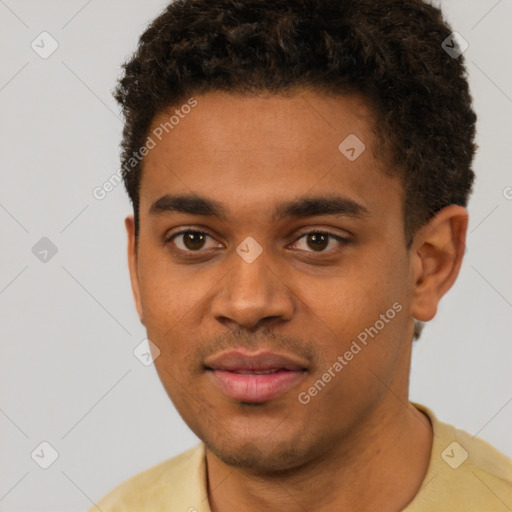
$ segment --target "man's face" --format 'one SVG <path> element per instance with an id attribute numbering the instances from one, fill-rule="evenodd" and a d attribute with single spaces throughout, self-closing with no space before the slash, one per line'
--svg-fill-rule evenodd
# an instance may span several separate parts
<path id="1" fill-rule="evenodd" d="M 322 457 L 377 410 L 391 411 L 406 399 L 412 329 L 411 305 L 411 267 L 403 231 L 401 184 L 382 172 L 384 163 L 376 155 L 377 144 L 372 128 L 374 119 L 365 101 L 357 96 L 326 97 L 310 92 L 292 97 L 245 97 L 213 92 L 196 97 L 197 105 L 146 155 L 140 189 L 140 228 L 136 264 L 132 264 L 132 279 L 138 308 L 150 339 L 162 352 L 154 362 L 164 387 L 186 423 L 217 457 L 227 463 L 271 471 L 290 468 Z M 290 358 L 294 365 L 273 375 L 241 374 L 208 366 L 217 356 L 236 350 L 248 356 L 268 351 Z M 214 202 L 222 207 L 223 216 L 208 215 L 203 204 L 181 201 L 181 212 L 172 198 L 179 195 Z M 320 210 L 316 198 L 333 198 L 333 211 Z M 174 114 L 174 108 L 155 117 L 151 131 Z M 296 201 L 299 208 L 285 208 Z"/>

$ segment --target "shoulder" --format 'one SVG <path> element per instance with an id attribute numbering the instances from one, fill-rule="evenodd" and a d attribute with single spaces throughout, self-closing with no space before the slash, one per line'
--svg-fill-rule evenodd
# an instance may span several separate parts
<path id="1" fill-rule="evenodd" d="M 406 510 L 412 512 L 427 510 L 434 505 L 436 510 L 455 512 L 461 510 L 488 511 L 512 509 L 512 460 L 485 441 L 449 424 L 439 421 L 427 407 L 414 405 L 428 416 L 432 424 L 434 434 L 430 465 L 422 486 L 417 496 Z"/>
<path id="2" fill-rule="evenodd" d="M 200 501 L 204 483 L 204 445 L 201 444 L 133 476 L 114 489 L 90 509 L 90 512 L 100 509 L 104 512 L 110 512 L 155 510 L 164 510 L 167 506 L 181 507 L 185 505 L 184 512 L 195 503 Z"/>
<path id="3" fill-rule="evenodd" d="M 462 447 L 466 446 L 468 467 L 477 474 L 485 474 L 502 481 L 510 486 L 512 483 L 512 460 L 499 451 L 487 442 L 480 438 L 472 436 L 463 430 L 450 426 L 452 430 L 455 441 Z M 449 453 L 445 453 L 445 458 L 448 454 Z"/>

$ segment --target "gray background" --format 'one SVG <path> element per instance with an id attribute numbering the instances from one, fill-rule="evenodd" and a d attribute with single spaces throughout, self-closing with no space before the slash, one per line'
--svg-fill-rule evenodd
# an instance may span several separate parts
<path id="1" fill-rule="evenodd" d="M 160 0 L 55 1 L 0 0 L 0 46 L 3 60 L 0 68 L 1 148 L 0 220 L 2 247 L 0 252 L 1 372 L 0 405 L 0 511 L 83 511 L 127 477 L 195 445 L 198 441 L 177 414 L 161 386 L 153 366 L 144 366 L 132 353 L 146 336 L 133 307 L 125 254 L 126 248 L 123 218 L 131 209 L 121 184 L 100 201 L 91 193 L 119 169 L 118 147 L 122 126 L 119 111 L 110 93 L 120 72 L 120 64 L 131 54 L 144 27 L 168 3 Z M 437 318 L 427 326 L 414 351 L 411 381 L 411 399 L 431 407 L 439 418 L 486 440 L 511 457 L 512 391 L 511 381 L 512 243 L 510 224 L 512 205 L 511 147 L 512 135 L 512 84 L 509 30 L 512 12 L 512 0 L 446 1 L 442 2 L 447 18 L 470 45 L 465 53 L 478 121 L 477 183 L 469 206 L 470 218 L 467 253 L 458 282 L 443 300 Z M 43 30 L 49 32 L 60 46 L 48 59 L 41 58 L 30 46 Z M 46 471 L 30 455 L 45 440 L 58 452 L 58 458 Z M 44 263 L 32 251 L 33 246 L 45 236 L 58 248 L 54 256 L 49 252 Z M 38 448 L 34 457 L 40 463 L 49 462 L 51 450 Z"/>

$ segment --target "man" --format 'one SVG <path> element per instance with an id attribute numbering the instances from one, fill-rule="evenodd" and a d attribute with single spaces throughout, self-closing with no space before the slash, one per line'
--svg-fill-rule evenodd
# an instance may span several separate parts
<path id="1" fill-rule="evenodd" d="M 475 122 L 462 59 L 453 35 L 437 9 L 418 0 L 177 0 L 148 27 L 115 92 L 126 117 L 123 144 L 123 176 L 135 213 L 126 219 L 129 265 L 136 308 L 147 332 L 159 377 L 177 410 L 203 443 L 130 479 L 90 510 L 251 512 L 256 511 L 498 511 L 512 508 L 512 462 L 485 442 L 438 420 L 429 408 L 408 402 L 408 385 L 412 342 L 421 324 L 434 318 L 440 300 L 456 281 L 463 257 L 468 218 L 465 207 L 472 188 Z"/>

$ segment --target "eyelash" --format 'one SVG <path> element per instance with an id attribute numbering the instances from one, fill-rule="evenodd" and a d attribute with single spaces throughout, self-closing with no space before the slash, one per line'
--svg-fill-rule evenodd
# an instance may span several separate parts
<path id="1" fill-rule="evenodd" d="M 351 240 L 349 239 L 325 230 L 312 230 L 303 232 L 297 237 L 293 243 L 294 244 L 304 237 L 308 235 L 314 234 L 327 236 L 336 240 L 340 245 L 342 247 L 350 244 Z M 176 237 L 189 233 L 205 235 L 213 239 L 207 232 L 191 229 L 186 229 L 173 234 L 165 239 L 165 244 L 171 243 Z M 327 251 L 302 251 L 315 255 L 327 254 L 339 251 L 340 247 L 339 248 Z M 176 248 L 176 250 L 184 253 L 197 254 L 207 251 L 199 250 L 195 251 Z"/>

